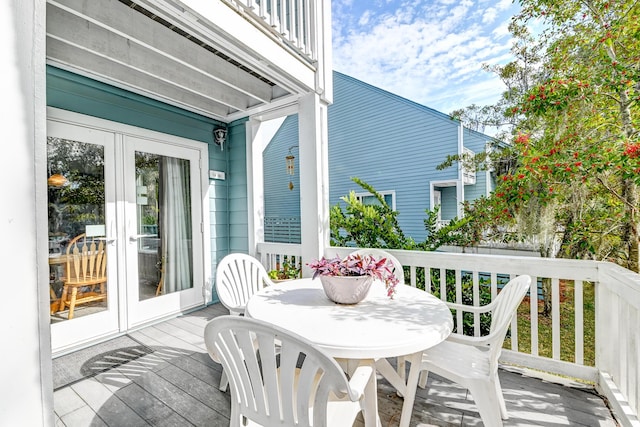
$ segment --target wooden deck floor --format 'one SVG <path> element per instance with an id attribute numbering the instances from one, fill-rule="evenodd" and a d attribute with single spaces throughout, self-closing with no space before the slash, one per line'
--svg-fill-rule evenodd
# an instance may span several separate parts
<path id="1" fill-rule="evenodd" d="M 219 304 L 140 330 L 118 340 L 115 347 L 106 345 L 85 351 L 88 356 L 80 357 L 67 356 L 54 360 L 54 403 L 57 426 L 127 427 L 142 426 L 228 426 L 230 409 L 229 394 L 218 391 L 221 368 L 209 358 L 205 350 L 202 334 L 207 321 L 226 312 Z M 521 370 L 509 368 L 499 371 L 510 417 L 504 426 L 617 426 L 605 403 L 590 387 L 550 377 L 543 379 L 533 378 Z M 465 389 L 432 375 L 426 389 L 418 389 L 411 426 L 482 426 L 474 404 Z M 379 382 L 379 400 L 381 420 L 384 427 L 398 425 L 402 402 L 385 380 Z M 76 370 L 85 378 L 72 377 Z M 63 386 L 65 375 L 70 384 Z"/>

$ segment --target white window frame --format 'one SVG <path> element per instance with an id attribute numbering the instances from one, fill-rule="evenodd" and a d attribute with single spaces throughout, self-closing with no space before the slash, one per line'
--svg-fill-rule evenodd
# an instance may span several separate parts
<path id="1" fill-rule="evenodd" d="M 476 169 L 475 165 L 468 163 L 468 160 L 474 157 L 475 153 L 471 150 L 465 147 L 463 149 L 463 158 L 462 177 L 464 185 L 476 185 Z"/>
<path id="2" fill-rule="evenodd" d="M 378 193 L 384 197 L 390 195 L 391 197 L 391 209 L 395 211 L 396 209 L 396 194 L 395 190 L 390 190 L 388 191 L 378 191 Z M 366 197 L 374 197 L 373 193 L 367 192 L 356 192 L 355 195 L 357 199 L 361 202 L 362 202 L 363 198 Z"/>

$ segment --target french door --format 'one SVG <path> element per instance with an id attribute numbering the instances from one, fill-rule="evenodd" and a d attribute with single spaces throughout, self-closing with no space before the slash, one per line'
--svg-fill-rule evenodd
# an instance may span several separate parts
<path id="1" fill-rule="evenodd" d="M 181 309 L 204 303 L 202 268 L 203 260 L 202 211 L 200 193 L 200 150 L 172 144 L 158 144 L 157 141 L 129 136 L 124 137 L 125 180 L 125 205 L 126 231 L 125 248 L 127 263 L 126 276 L 127 290 L 127 323 L 130 328 Z"/>
<path id="2" fill-rule="evenodd" d="M 63 119 L 49 118 L 48 123 L 48 178 L 49 260 L 50 278 L 52 347 L 54 355 L 116 335 L 149 322 L 172 315 L 204 303 L 205 245 L 202 201 L 206 190 L 200 166 L 207 153 L 204 144 L 65 112 L 57 112 Z"/>

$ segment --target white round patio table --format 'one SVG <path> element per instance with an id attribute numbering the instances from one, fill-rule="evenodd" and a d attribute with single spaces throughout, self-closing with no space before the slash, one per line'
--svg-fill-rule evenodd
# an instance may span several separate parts
<path id="1" fill-rule="evenodd" d="M 419 359 L 423 351 L 443 341 L 452 332 L 453 320 L 449 308 L 440 300 L 427 292 L 405 285 L 399 285 L 393 300 L 388 297 L 383 283 L 375 280 L 368 295 L 362 302 L 352 305 L 337 304 L 329 300 L 323 290 L 319 279 L 301 279 L 280 283 L 263 289 L 252 296 L 246 306 L 244 315 L 280 326 L 304 337 L 318 346 L 334 358 L 345 359 L 374 360 L 377 368 L 402 394 L 405 398 L 400 426 L 408 426 L 415 395 L 414 379 L 417 385 Z M 407 384 L 399 377 L 385 359 L 407 355 L 412 362 Z"/>

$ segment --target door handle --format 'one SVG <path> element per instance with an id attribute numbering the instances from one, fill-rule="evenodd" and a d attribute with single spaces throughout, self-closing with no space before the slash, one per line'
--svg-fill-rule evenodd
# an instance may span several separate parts
<path id="1" fill-rule="evenodd" d="M 105 240 L 107 244 L 112 244 L 116 242 L 118 238 L 114 237 L 106 237 Z M 110 226 L 110 233 L 109 231 L 110 236 L 115 236 L 114 229 L 114 223 L 115 222 L 111 221 Z"/>
<path id="2" fill-rule="evenodd" d="M 154 234 L 138 234 L 136 235 L 131 235 L 129 238 L 130 242 L 135 242 L 139 240 L 140 238 L 151 237 L 155 237 L 158 235 Z"/>

